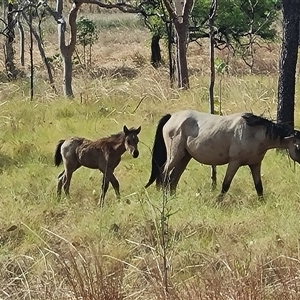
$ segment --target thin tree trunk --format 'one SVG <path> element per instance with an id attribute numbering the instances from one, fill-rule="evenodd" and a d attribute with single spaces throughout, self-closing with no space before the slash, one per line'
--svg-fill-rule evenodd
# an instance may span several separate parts
<path id="1" fill-rule="evenodd" d="M 294 128 L 294 110 L 295 88 L 295 79 L 298 50 L 299 31 L 300 11 L 300 0 L 282 0 L 283 24 L 283 36 L 279 67 L 278 90 L 278 96 L 277 119 L 279 123 L 284 123 L 288 125 L 292 128 Z"/>
<path id="2" fill-rule="evenodd" d="M 7 35 L 5 41 L 5 63 L 6 71 L 8 79 L 12 80 L 16 79 L 17 75 L 17 73 L 14 61 L 14 51 L 13 47 L 14 35 L 14 23 L 12 11 L 13 11 L 13 5 L 11 2 L 8 4 L 7 23 L 7 29 L 8 27 Z"/>
<path id="3" fill-rule="evenodd" d="M 211 5 L 209 17 L 210 40 L 210 76 L 209 97 L 209 101 L 210 113 L 213 114 L 215 113 L 214 104 L 214 94 L 215 74 L 215 64 L 214 47 L 215 43 L 214 42 L 214 19 L 216 10 L 217 0 L 211 0 Z"/>
<path id="4" fill-rule="evenodd" d="M 34 72 L 33 55 L 33 42 L 32 25 L 32 12 L 33 11 L 29 10 L 29 19 L 30 37 L 30 71 L 30 99 L 33 100 L 33 95 L 34 91 L 33 86 L 34 76 Z"/>
<path id="5" fill-rule="evenodd" d="M 30 28 L 31 31 L 37 42 L 37 45 L 42 59 L 46 67 L 50 84 L 55 93 L 57 93 L 56 86 L 55 88 L 54 80 L 50 64 L 46 57 L 44 49 L 41 38 L 37 32 L 30 23 L 30 22 L 26 14 L 26 13 L 23 12 L 22 15 L 24 19 Z"/>
<path id="6" fill-rule="evenodd" d="M 174 25 L 171 21 L 168 26 L 168 24 L 166 24 L 167 28 L 168 36 L 168 49 L 169 67 L 169 73 L 170 83 L 171 87 L 173 87 L 174 81 L 174 74 L 175 70 L 174 69 L 173 52 L 172 45 L 173 45 L 172 40 L 173 42 L 173 31 L 172 29 Z"/>
<path id="7" fill-rule="evenodd" d="M 24 57 L 24 31 L 22 23 L 18 20 L 17 24 L 18 26 L 20 38 L 20 58 L 21 66 L 24 66 L 25 62 Z"/>

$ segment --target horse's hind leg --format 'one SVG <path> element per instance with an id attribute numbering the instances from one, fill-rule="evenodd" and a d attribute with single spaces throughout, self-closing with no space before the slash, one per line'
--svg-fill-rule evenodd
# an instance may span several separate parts
<path id="1" fill-rule="evenodd" d="M 186 152 L 185 147 L 186 141 L 181 138 L 181 136 L 177 136 L 172 139 L 172 138 L 165 139 L 167 156 L 167 160 L 162 175 L 162 183 L 163 188 L 171 187 L 170 184 L 170 172 L 171 172 L 173 168 L 177 167 L 178 164 L 180 164 L 182 159 L 186 156 Z M 179 178 L 183 171 L 182 169 L 180 176 L 179 174 Z"/>
<path id="2" fill-rule="evenodd" d="M 217 177 L 216 179 L 217 174 L 216 167 L 217 166 L 213 165 L 211 167 L 211 171 L 212 187 L 213 192 L 216 188 L 217 182 Z"/>
<path id="3" fill-rule="evenodd" d="M 58 176 L 57 192 L 57 196 L 59 196 L 60 198 L 61 194 L 62 186 L 64 181 L 64 177 L 65 171 L 64 169 Z"/>
<path id="4" fill-rule="evenodd" d="M 170 192 L 171 194 L 175 194 L 176 193 L 176 189 L 180 178 L 186 167 L 191 159 L 191 157 L 187 152 L 186 154 L 175 167 L 171 173 L 170 178 Z"/>
<path id="5" fill-rule="evenodd" d="M 249 165 L 252 175 L 255 187 L 255 188 L 257 192 L 258 197 L 263 198 L 263 189 L 261 177 L 261 161 L 260 163 L 251 165 Z"/>
<path id="6" fill-rule="evenodd" d="M 225 194 L 229 189 L 231 184 L 232 180 L 240 166 L 240 163 L 237 161 L 231 161 L 233 162 L 229 162 L 224 179 L 222 185 L 222 189 L 217 199 L 217 202 L 221 202 L 222 201 Z"/>

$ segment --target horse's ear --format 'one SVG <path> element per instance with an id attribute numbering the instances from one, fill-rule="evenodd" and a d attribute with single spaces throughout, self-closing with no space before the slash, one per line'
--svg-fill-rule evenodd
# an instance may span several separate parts
<path id="1" fill-rule="evenodd" d="M 129 130 L 125 124 L 123 127 L 123 131 L 125 134 L 126 135 L 130 134 L 129 133 Z"/>
<path id="2" fill-rule="evenodd" d="M 136 134 L 138 135 L 139 134 L 141 130 L 141 126 L 139 126 L 136 130 Z"/>

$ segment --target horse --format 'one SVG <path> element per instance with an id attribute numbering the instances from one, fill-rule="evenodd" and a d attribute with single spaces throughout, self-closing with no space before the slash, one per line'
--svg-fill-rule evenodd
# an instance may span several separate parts
<path id="1" fill-rule="evenodd" d="M 178 182 L 188 163 L 193 158 L 201 164 L 211 165 L 215 171 L 217 165 L 221 165 L 228 164 L 225 176 L 223 180 L 221 191 L 216 201 L 221 201 L 229 189 L 233 178 L 240 167 L 248 165 L 251 171 L 257 195 L 262 198 L 263 196 L 263 187 L 261 177 L 261 163 L 266 153 L 269 149 L 278 148 L 286 149 L 293 160 L 300 163 L 300 131 L 291 129 L 286 125 L 273 122 L 265 118 L 249 113 L 237 113 L 225 116 L 214 115 L 193 110 L 183 110 L 170 114 L 166 114 L 159 120 L 155 135 L 152 153 L 152 168 L 150 178 L 145 188 L 150 186 L 155 180 L 158 188 L 168 188 L 171 194 L 175 193 Z M 212 179 L 216 181 L 216 173 L 215 173 Z"/>
<path id="2" fill-rule="evenodd" d="M 69 189 L 72 176 L 75 171 L 82 166 L 92 169 L 97 169 L 103 173 L 102 190 L 98 205 L 103 206 L 106 193 L 110 182 L 114 188 L 117 198 L 120 198 L 119 183 L 114 174 L 113 175 L 115 169 L 119 164 L 121 160 L 121 156 L 127 151 L 135 158 L 139 157 L 138 144 L 139 140 L 138 135 L 141 130 L 141 126 L 136 129 L 124 126 L 123 131 L 94 141 L 80 137 L 72 137 L 68 139 L 59 141 L 56 147 L 54 157 L 54 162 L 57 167 L 63 162 L 64 170 L 58 175 L 57 194 L 60 198 L 62 187 L 63 187 L 65 194 L 69 197 Z"/>

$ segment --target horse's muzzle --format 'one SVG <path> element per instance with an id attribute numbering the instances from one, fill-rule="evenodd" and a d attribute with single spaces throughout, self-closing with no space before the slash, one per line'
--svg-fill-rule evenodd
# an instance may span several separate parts
<path id="1" fill-rule="evenodd" d="M 134 150 L 132 153 L 133 158 L 137 158 L 139 155 L 139 151 L 138 150 Z"/>

